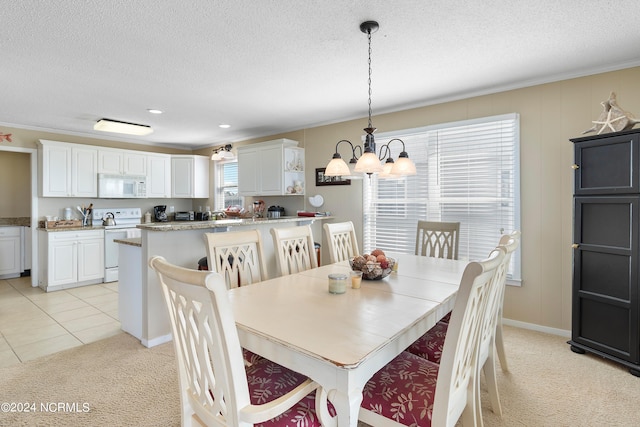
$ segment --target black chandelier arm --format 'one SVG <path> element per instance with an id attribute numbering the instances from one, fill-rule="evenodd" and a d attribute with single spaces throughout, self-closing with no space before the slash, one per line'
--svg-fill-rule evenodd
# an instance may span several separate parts
<path id="1" fill-rule="evenodd" d="M 395 141 L 399 141 L 402 145 L 402 151 L 405 152 L 406 152 L 405 145 L 404 141 L 398 138 L 393 138 L 395 139 L 391 139 L 387 144 L 388 146 L 391 142 Z"/>
<path id="2" fill-rule="evenodd" d="M 391 157 L 390 144 L 395 141 L 401 142 L 402 146 L 402 150 L 399 156 L 399 158 L 408 158 L 408 154 L 406 151 L 406 149 L 404 141 L 398 138 L 393 138 L 381 147 L 381 150 L 379 158 L 381 160 L 383 160 L 387 154 L 390 158 Z"/>
<path id="3" fill-rule="evenodd" d="M 386 157 L 391 158 L 391 151 L 388 143 L 381 146 L 379 155 L 378 157 L 380 161 L 381 161 L 386 158 Z"/>
<path id="4" fill-rule="evenodd" d="M 337 142 L 334 155 L 333 154 L 333 158 L 342 158 L 339 153 L 338 150 L 339 145 L 344 142 L 348 143 L 350 145 L 352 154 L 352 158 L 358 159 L 358 157 L 356 157 L 355 150 L 356 152 L 355 148 L 360 147 L 358 146 L 354 147 L 354 145 L 348 140 L 341 140 Z M 362 151 L 361 146 L 360 148 Z"/>

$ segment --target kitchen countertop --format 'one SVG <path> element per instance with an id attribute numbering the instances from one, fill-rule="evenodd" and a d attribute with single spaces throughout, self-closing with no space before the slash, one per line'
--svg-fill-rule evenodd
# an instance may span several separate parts
<path id="1" fill-rule="evenodd" d="M 0 226 L 31 226 L 31 218 L 29 217 L 9 217 L 5 218 L 0 218 Z"/>
<path id="2" fill-rule="evenodd" d="M 140 236 L 136 238 L 115 239 L 113 241 L 116 243 L 132 246 L 141 247 L 142 245 Z"/>
<path id="3" fill-rule="evenodd" d="M 247 218 L 227 218 L 219 220 L 203 221 L 184 221 L 158 222 L 147 224 L 138 224 L 137 228 L 150 231 L 169 231 L 192 230 L 212 228 L 225 228 L 231 226 L 248 226 L 270 224 L 291 222 L 310 221 L 330 219 L 334 216 L 318 216 L 314 217 L 294 216 L 288 216 L 279 218 Z"/>

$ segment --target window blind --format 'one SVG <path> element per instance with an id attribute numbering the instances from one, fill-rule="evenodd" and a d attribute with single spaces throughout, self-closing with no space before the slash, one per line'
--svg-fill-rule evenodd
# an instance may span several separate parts
<path id="1" fill-rule="evenodd" d="M 241 197 L 238 192 L 238 167 L 237 160 L 230 161 L 220 161 L 216 163 L 216 196 L 214 205 L 216 210 L 222 210 L 230 206 L 242 206 L 243 202 Z"/>
<path id="2" fill-rule="evenodd" d="M 376 136 L 378 145 L 386 144 L 390 139 L 398 138 L 404 141 L 409 156 L 416 163 L 417 175 L 398 179 L 379 179 L 376 174 L 365 180 L 363 202 L 364 222 L 363 244 L 365 252 L 377 248 L 402 253 L 414 253 L 417 220 L 460 222 L 459 258 L 469 260 L 485 258 L 497 244 L 502 234 L 519 229 L 519 116 L 515 114 L 504 115 L 381 134 Z M 518 250 L 512 259 L 509 275 L 513 280 L 520 280 L 520 261 Z M 392 157 L 397 158 L 402 148 L 400 142 L 391 142 Z"/>

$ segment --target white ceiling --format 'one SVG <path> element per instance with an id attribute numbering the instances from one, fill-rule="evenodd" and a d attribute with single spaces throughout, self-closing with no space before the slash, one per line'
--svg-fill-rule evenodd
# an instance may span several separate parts
<path id="1" fill-rule="evenodd" d="M 640 9 L 636 0 L 540 0 L 527 2 L 508 0 L 450 0 L 446 1 L 400 0 L 343 1 L 329 0 L 135 0 L 0 0 L 0 125 L 108 138 L 112 135 L 92 130 L 94 122 L 103 117 L 153 126 L 154 133 L 145 137 L 112 136 L 117 140 L 195 148 L 215 145 L 367 116 L 367 36 L 359 31 L 361 21 L 378 20 L 381 29 L 372 36 L 372 107 L 375 114 L 640 65 Z M 148 114 L 148 108 L 162 109 L 163 115 Z M 231 129 L 219 129 L 221 123 L 230 123 Z"/>

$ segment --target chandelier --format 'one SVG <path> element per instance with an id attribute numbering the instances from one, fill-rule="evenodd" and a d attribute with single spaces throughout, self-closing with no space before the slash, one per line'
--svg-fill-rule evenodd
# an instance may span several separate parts
<path id="1" fill-rule="evenodd" d="M 363 130 L 366 132 L 364 146 L 356 145 L 347 140 L 341 140 L 336 144 L 335 153 L 325 169 L 324 176 L 341 176 L 353 179 L 362 177 L 362 173 L 370 176 L 374 173 L 379 174 L 379 178 L 388 178 L 408 176 L 417 174 L 415 164 L 410 160 L 403 141 L 396 138 L 391 140 L 380 148 L 380 154 L 376 153 L 375 139 L 373 134 L 376 129 L 372 126 L 371 89 L 372 74 L 371 61 L 371 34 L 379 29 L 379 24 L 375 21 L 367 21 L 360 24 L 360 30 L 368 36 L 368 126 Z M 342 158 L 338 151 L 340 143 L 348 143 L 351 149 L 351 158 L 348 165 Z M 391 155 L 390 144 L 396 142 L 402 143 L 402 150 L 396 162 Z M 386 159 L 384 166 L 381 162 Z M 359 151 L 360 157 L 356 156 Z"/>

